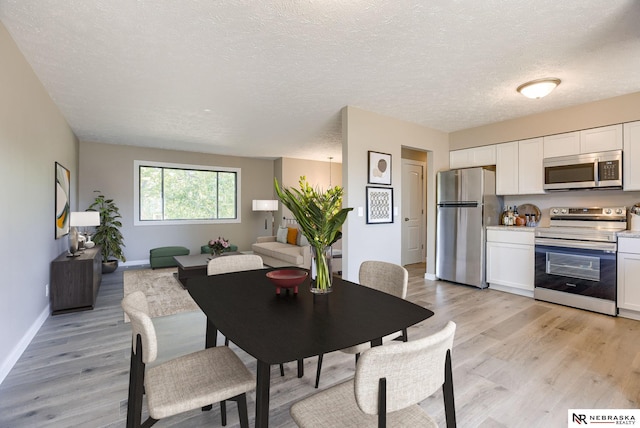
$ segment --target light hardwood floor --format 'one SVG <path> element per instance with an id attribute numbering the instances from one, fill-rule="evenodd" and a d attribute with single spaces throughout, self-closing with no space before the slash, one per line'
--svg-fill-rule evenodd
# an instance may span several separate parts
<path id="1" fill-rule="evenodd" d="M 458 324 L 453 353 L 454 386 L 459 427 L 567 427 L 567 410 L 571 408 L 637 408 L 640 401 L 640 322 L 578 310 L 492 290 L 483 290 L 437 281 L 424 280 L 424 264 L 410 266 L 409 300 L 433 310 L 436 316 L 409 329 L 409 339 L 425 336 L 452 320 Z M 125 425 L 130 345 L 130 326 L 124 323 L 120 302 L 123 295 L 122 270 L 104 276 L 95 310 L 50 317 L 0 387 L 0 427 L 121 427 Z M 286 377 L 280 377 L 276 366 L 272 373 L 270 424 L 275 427 L 294 427 L 288 411 L 292 402 L 316 392 L 313 387 L 316 358 L 305 360 L 305 378 L 297 379 L 294 363 L 286 365 Z M 159 332 L 160 352 L 164 359 L 201 348 L 203 344 L 204 316 L 196 312 L 154 319 Z M 353 356 L 338 352 L 325 355 L 320 388 L 325 388 L 352 376 L 354 371 Z M 195 411 L 161 421 L 156 426 L 188 427 L 221 426 L 218 407 L 210 412 Z M 439 394 L 421 404 L 444 426 L 442 398 Z M 248 367 L 255 372 L 255 360 L 232 345 Z M 238 427 L 235 404 L 229 404 L 229 427 Z M 255 407 L 253 395 L 249 397 L 249 424 L 253 425 Z"/>

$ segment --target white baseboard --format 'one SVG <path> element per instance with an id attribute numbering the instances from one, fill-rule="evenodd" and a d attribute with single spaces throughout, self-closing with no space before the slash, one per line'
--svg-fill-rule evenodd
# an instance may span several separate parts
<path id="1" fill-rule="evenodd" d="M 0 385 L 14 366 L 49 316 L 50 312 L 50 307 L 48 304 L 45 308 L 34 322 L 26 333 L 19 342 L 0 365 Z"/>
<path id="2" fill-rule="evenodd" d="M 534 296 L 532 290 L 526 290 L 516 287 L 501 285 L 502 284 L 489 283 L 489 289 L 495 290 L 503 292 L 507 292 L 512 294 L 516 294 L 521 296 L 533 298 Z"/>
<path id="3" fill-rule="evenodd" d="M 437 280 L 437 278 L 434 274 L 426 272 L 424 276 L 425 279 L 430 280 Z"/>
<path id="4" fill-rule="evenodd" d="M 122 263 L 119 262 L 119 266 L 125 266 L 123 267 L 131 266 L 146 265 L 144 264 L 149 265 L 150 263 L 148 259 L 142 259 L 144 260 L 139 260 L 129 261 Z"/>

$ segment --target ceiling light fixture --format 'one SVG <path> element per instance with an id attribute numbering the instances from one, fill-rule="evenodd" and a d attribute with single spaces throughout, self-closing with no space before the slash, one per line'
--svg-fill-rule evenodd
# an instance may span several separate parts
<path id="1" fill-rule="evenodd" d="M 561 82 L 561 80 L 556 78 L 545 78 L 543 79 L 539 79 L 528 82 L 521 85 L 517 88 L 518 92 L 527 97 L 533 99 L 538 99 L 543 97 L 547 95 L 555 89 Z"/>

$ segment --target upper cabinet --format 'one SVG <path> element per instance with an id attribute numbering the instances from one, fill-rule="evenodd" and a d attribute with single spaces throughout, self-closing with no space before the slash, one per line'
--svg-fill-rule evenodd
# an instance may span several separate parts
<path id="1" fill-rule="evenodd" d="M 450 153 L 450 169 L 473 167 L 481 166 L 494 165 L 496 164 L 496 145 L 490 145 L 488 146 L 484 146 L 452 151 Z"/>
<path id="2" fill-rule="evenodd" d="M 623 171 L 623 188 L 626 192 L 630 190 L 635 191 L 640 190 L 640 168 L 636 167 L 640 164 L 640 121 L 623 124 L 624 126 Z"/>
<path id="3" fill-rule="evenodd" d="M 544 137 L 544 158 L 572 155 L 586 153 L 600 152 L 614 150 L 619 150 L 623 148 L 623 128 L 621 124 L 595 128 L 575 132 L 559 134 Z"/>
<path id="4" fill-rule="evenodd" d="M 543 186 L 543 138 L 535 138 L 520 141 L 498 144 L 496 146 L 496 194 L 501 195 L 538 194 L 544 193 Z"/>
<path id="5" fill-rule="evenodd" d="M 580 153 L 590 153 L 614 150 L 619 150 L 623 149 L 623 128 L 622 124 L 589 129 L 580 131 Z"/>
<path id="6" fill-rule="evenodd" d="M 544 145 L 544 158 L 563 156 L 571 155 L 580 153 L 580 136 L 579 132 L 573 132 L 569 133 L 565 133 L 548 136 L 543 137 Z"/>
<path id="7" fill-rule="evenodd" d="M 519 174 L 519 152 L 518 141 L 513 142 L 496 144 L 496 195 L 515 195 L 519 193 L 519 186 L 518 182 Z"/>
<path id="8" fill-rule="evenodd" d="M 518 142 L 519 150 L 518 162 L 519 170 L 518 174 L 519 194 L 541 194 L 545 193 L 543 187 L 544 181 L 543 172 L 543 137 L 524 140 Z"/>

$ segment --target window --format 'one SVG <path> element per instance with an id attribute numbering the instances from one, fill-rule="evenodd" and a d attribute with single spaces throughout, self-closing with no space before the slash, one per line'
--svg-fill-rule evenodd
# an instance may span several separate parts
<path id="1" fill-rule="evenodd" d="M 134 195 L 135 225 L 156 224 L 230 223 L 240 223 L 239 207 L 240 193 L 240 169 L 140 161 L 134 161 Z"/>

